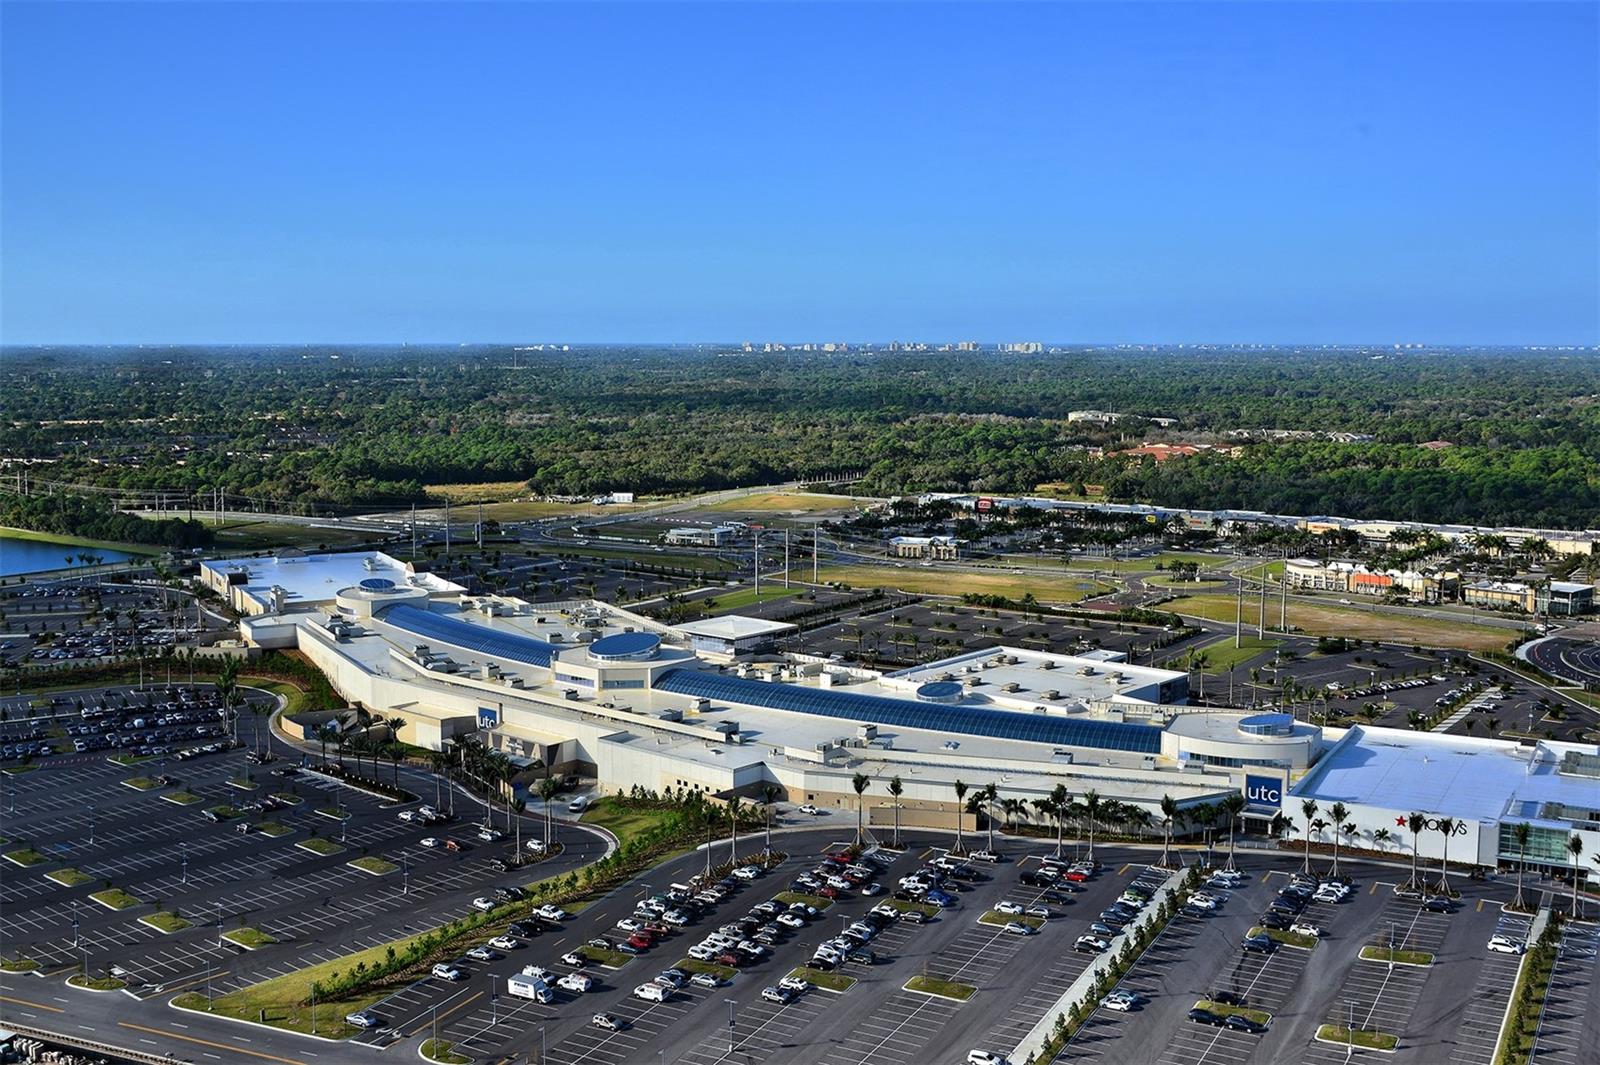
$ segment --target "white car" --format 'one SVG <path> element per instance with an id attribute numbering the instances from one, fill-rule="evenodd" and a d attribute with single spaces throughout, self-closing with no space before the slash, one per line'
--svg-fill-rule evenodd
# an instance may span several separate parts
<path id="1" fill-rule="evenodd" d="M 557 979 L 557 987 L 578 994 L 588 993 L 594 987 L 594 980 L 589 976 L 579 973 L 572 973 Z"/>
<path id="2" fill-rule="evenodd" d="M 472 908 L 481 912 L 487 912 L 493 909 L 495 901 L 487 897 L 480 896 L 473 899 L 471 903 Z"/>
<path id="3" fill-rule="evenodd" d="M 543 841 L 538 839 L 532 839 L 525 842 L 525 847 L 528 851 L 536 853 L 541 853 L 545 851 L 546 847 Z"/>
<path id="4" fill-rule="evenodd" d="M 1319 926 L 1313 923 L 1304 921 L 1299 921 L 1291 925 L 1290 931 L 1297 934 L 1308 936 L 1315 938 L 1321 938 L 1324 934 L 1324 930 Z"/>
<path id="5" fill-rule="evenodd" d="M 779 980 L 778 986 L 783 989 L 793 992 L 802 993 L 809 991 L 812 985 L 807 981 L 798 977 L 786 976 Z"/>
<path id="6" fill-rule="evenodd" d="M 1517 955 L 1524 953 L 1524 948 L 1523 944 L 1514 940 L 1509 937 L 1497 934 L 1491 937 L 1487 944 L 1487 948 L 1490 952 Z"/>
<path id="7" fill-rule="evenodd" d="M 1213 911 L 1217 909 L 1218 905 L 1217 900 L 1205 895 L 1196 894 L 1189 899 L 1189 905 L 1191 905 L 1207 911 Z"/>
<path id="8" fill-rule="evenodd" d="M 799 812 L 809 815 L 816 816 L 821 815 L 822 811 L 812 804 L 807 803 L 798 807 Z"/>
<path id="9" fill-rule="evenodd" d="M 382 1021 L 379 1017 L 369 1011 L 358 1011 L 346 1015 L 345 1022 L 352 1026 L 364 1029 L 376 1028 Z"/>
<path id="10" fill-rule="evenodd" d="M 536 911 L 538 916 L 543 919 L 554 922 L 564 921 L 569 915 L 565 910 L 558 906 L 551 904 L 544 904 Z"/>
<path id="11" fill-rule="evenodd" d="M 620 1031 L 620 1025 L 617 1019 L 614 1015 L 607 1013 L 597 1013 L 591 1019 L 591 1025 L 595 1027 L 610 1031 Z"/>
<path id="12" fill-rule="evenodd" d="M 616 923 L 616 927 L 624 932 L 633 933 L 640 931 L 643 927 L 642 922 L 630 917 L 624 917 Z"/>
<path id="13" fill-rule="evenodd" d="M 793 914 L 787 912 L 778 915 L 775 919 L 776 923 L 791 929 L 800 929 L 806 927 L 806 922 Z"/>
<path id="14" fill-rule="evenodd" d="M 1007 1058 L 997 1053 L 980 1049 L 969 1050 L 966 1060 L 968 1065 L 1008 1065 Z"/>
<path id="15" fill-rule="evenodd" d="M 504 838 L 502 833 L 497 830 L 485 827 L 480 829 L 476 834 L 478 839 L 485 842 L 497 842 Z"/>
<path id="16" fill-rule="evenodd" d="M 520 940 L 512 936 L 507 935 L 503 935 L 492 938 L 488 942 L 488 946 L 503 951 L 518 949 L 522 945 Z"/>
<path id="17" fill-rule="evenodd" d="M 408 822 L 416 820 L 418 816 L 417 810 L 401 810 L 397 815 L 400 820 Z"/>
<path id="18" fill-rule="evenodd" d="M 690 982 L 698 986 L 710 989 L 715 989 L 723 985 L 722 979 L 714 973 L 706 972 L 701 972 L 693 975 Z"/>
<path id="19" fill-rule="evenodd" d="M 433 977 L 454 982 L 465 978 L 465 974 L 458 968 L 447 963 L 437 963 L 432 966 L 430 972 Z"/>
<path id="20" fill-rule="evenodd" d="M 432 849 L 441 848 L 444 844 L 440 838 L 431 836 L 422 838 L 420 841 L 421 846 Z"/>
<path id="21" fill-rule="evenodd" d="M 649 1002 L 662 1003 L 668 1000 L 672 994 L 672 990 L 660 984 L 655 983 L 641 984 L 633 990 L 633 997 Z"/>
<path id="22" fill-rule="evenodd" d="M 738 867 L 734 870 L 732 875 L 740 879 L 747 880 L 753 880 L 758 879 L 761 875 L 761 870 L 755 866 L 746 865 Z"/>
<path id="23" fill-rule="evenodd" d="M 553 972 L 538 965 L 526 965 L 521 971 L 521 975 L 529 978 L 547 983 L 554 983 L 557 979 L 557 975 Z"/>
<path id="24" fill-rule="evenodd" d="M 465 957 L 482 962 L 491 962 L 503 957 L 499 952 L 486 946 L 475 946 L 465 952 Z"/>
<path id="25" fill-rule="evenodd" d="M 574 950 L 561 956 L 560 961 L 565 964 L 581 968 L 588 964 L 588 959 Z"/>
<path id="26" fill-rule="evenodd" d="M 713 947 L 707 944 L 701 943 L 689 947 L 686 953 L 690 958 L 700 961 L 709 961 L 717 955 L 718 951 Z"/>
<path id="27" fill-rule="evenodd" d="M 981 861 L 988 863 L 997 863 L 1001 860 L 1000 855 L 994 852 L 986 850 L 979 850 L 970 855 L 971 860 Z"/>
<path id="28" fill-rule="evenodd" d="M 1138 996 L 1122 990 L 1114 990 L 1105 996 L 1101 1001 L 1102 1006 L 1113 1011 L 1124 1012 L 1130 1012 L 1139 1002 Z"/>
<path id="29" fill-rule="evenodd" d="M 1008 922 L 1003 928 L 1004 932 L 1014 935 L 1023 936 L 1029 936 L 1037 934 L 1037 930 L 1029 925 L 1018 922 Z"/>
<path id="30" fill-rule="evenodd" d="M 1004 900 L 994 902 L 992 909 L 996 912 L 1009 915 L 1021 915 L 1024 911 L 1024 907 L 1020 904 Z"/>

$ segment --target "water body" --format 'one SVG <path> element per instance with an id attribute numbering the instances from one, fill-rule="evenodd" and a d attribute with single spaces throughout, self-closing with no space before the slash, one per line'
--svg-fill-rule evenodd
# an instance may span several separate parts
<path id="1" fill-rule="evenodd" d="M 0 578 L 49 570 L 59 570 L 68 566 L 67 556 L 72 556 L 71 568 L 81 568 L 76 557 L 79 552 L 90 553 L 108 563 L 125 561 L 136 556 L 112 549 L 81 547 L 41 541 L 19 539 L 0 531 Z"/>

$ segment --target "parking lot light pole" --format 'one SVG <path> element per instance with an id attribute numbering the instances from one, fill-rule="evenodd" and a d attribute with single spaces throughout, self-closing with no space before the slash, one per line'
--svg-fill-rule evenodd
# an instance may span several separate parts
<path id="1" fill-rule="evenodd" d="M 725 1000 L 729 1007 L 728 1036 L 728 1054 L 733 1055 L 735 1044 L 735 1010 L 736 1000 L 727 997 Z"/>
<path id="2" fill-rule="evenodd" d="M 539 1065 L 545 1065 L 546 1057 L 546 1027 L 542 1024 L 539 1030 L 540 1038 L 540 1048 Z"/>
<path id="3" fill-rule="evenodd" d="M 89 818 L 89 823 L 88 842 L 92 845 L 95 841 L 95 808 L 93 804 L 87 806 Z"/>
<path id="4" fill-rule="evenodd" d="M 72 923 L 74 948 L 78 947 L 80 943 L 79 925 L 76 900 L 72 904 Z"/>
<path id="5" fill-rule="evenodd" d="M 181 857 L 182 869 L 181 882 L 186 885 L 187 883 L 187 842 L 181 842 Z"/>
<path id="6" fill-rule="evenodd" d="M 1347 1049 L 1346 1060 L 1348 1063 L 1353 1055 L 1353 1013 L 1354 1003 L 1350 1001 L 1347 1005 Z"/>

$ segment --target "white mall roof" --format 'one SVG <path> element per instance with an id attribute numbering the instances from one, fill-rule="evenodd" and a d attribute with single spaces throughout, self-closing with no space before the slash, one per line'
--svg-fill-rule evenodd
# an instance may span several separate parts
<path id="1" fill-rule="evenodd" d="M 773 635 L 798 629 L 795 624 L 737 615 L 727 615 L 678 625 L 675 629 L 686 635 L 729 640 L 736 640 L 765 635 Z"/>
<path id="2" fill-rule="evenodd" d="M 386 578 L 400 587 L 420 587 L 435 592 L 458 592 L 464 590 L 460 586 L 430 573 L 414 574 L 402 563 L 381 551 L 351 552 L 206 560 L 201 566 L 224 575 L 242 570 L 248 574 L 244 586 L 248 594 L 264 603 L 273 586 L 284 588 L 287 606 L 302 606 L 330 602 L 341 589 L 359 585 L 363 579 Z"/>

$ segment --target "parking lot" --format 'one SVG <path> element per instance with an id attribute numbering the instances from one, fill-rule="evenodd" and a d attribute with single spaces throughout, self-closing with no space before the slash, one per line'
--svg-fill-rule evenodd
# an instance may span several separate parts
<path id="1" fill-rule="evenodd" d="M 219 616 L 197 608 L 193 596 L 171 588 L 79 578 L 23 583 L 0 590 L 0 663 L 50 665 L 87 662 L 135 652 L 157 653 L 162 649 L 195 642 L 226 627 Z"/>
<path id="2" fill-rule="evenodd" d="M 384 942 L 465 912 L 470 899 L 496 883 L 520 883 L 595 859 L 604 847 L 599 838 L 564 825 L 557 830 L 563 853 L 540 865 L 503 872 L 489 864 L 500 848 L 477 844 L 465 824 L 430 826 L 397 818 L 394 804 L 298 767 L 299 753 L 254 765 L 242 748 L 180 762 L 175 755 L 116 766 L 103 751 L 58 756 L 5 779 L 3 831 L 7 870 L 0 886 L 0 932 L 8 956 L 33 958 L 48 972 L 85 964 L 98 971 L 117 965 L 141 998 L 207 982 L 218 992 Z M 276 941 L 250 952 L 218 936 L 245 925 Z M 170 935 L 141 920 L 159 909 L 190 923 Z M 392 863 L 395 869 L 378 877 L 348 863 L 368 855 Z M 90 896 L 112 887 L 137 900 L 118 910 Z M 419 840 L 431 833 L 467 840 L 459 850 L 423 847 Z M 317 838 L 329 854 L 306 849 Z"/>

